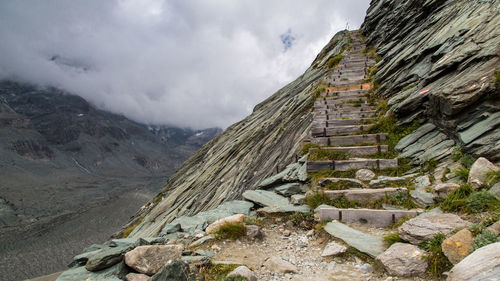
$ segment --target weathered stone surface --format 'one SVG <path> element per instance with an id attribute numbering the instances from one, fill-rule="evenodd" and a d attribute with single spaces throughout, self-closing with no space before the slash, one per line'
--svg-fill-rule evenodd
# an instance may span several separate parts
<path id="1" fill-rule="evenodd" d="M 496 166 L 485 158 L 483 157 L 479 157 L 474 163 L 470 169 L 468 180 L 468 182 L 472 184 L 475 188 L 477 188 L 481 187 L 484 183 L 487 177 L 487 173 L 495 171 L 500 171 L 500 168 Z"/>
<path id="2" fill-rule="evenodd" d="M 496 222 L 487 228 L 487 230 L 488 230 L 496 234 L 496 235 L 500 235 L 500 220 Z"/>
<path id="3" fill-rule="evenodd" d="M 242 214 L 237 214 L 235 215 L 220 219 L 214 222 L 207 227 L 205 231 L 207 233 L 211 233 L 215 231 L 223 225 L 229 223 L 243 223 L 246 217 L 246 215 Z"/>
<path id="4" fill-rule="evenodd" d="M 463 229 L 445 240 L 444 240 L 441 246 L 444 253 L 451 263 L 456 264 L 468 255 L 470 250 L 472 249 L 473 236 L 471 232 L 467 229 Z"/>
<path id="5" fill-rule="evenodd" d="M 384 267 L 390 275 L 393 275 L 405 277 L 420 275 L 426 272 L 427 268 L 427 262 L 425 259 L 426 252 L 413 245 L 404 243 L 395 243 L 383 253 L 376 258 L 376 261 Z"/>
<path id="6" fill-rule="evenodd" d="M 359 188 L 364 187 L 364 184 L 359 180 L 354 179 L 350 178 L 322 178 L 319 182 L 318 184 L 323 187 L 333 184 L 333 185 L 337 184 L 341 184 L 343 187 L 347 188 L 351 187 L 352 188 Z"/>
<path id="7" fill-rule="evenodd" d="M 402 138 L 395 147 L 396 150 L 401 151 L 405 148 L 414 143 L 423 136 L 434 130 L 437 127 L 433 124 L 431 123 L 426 123 L 410 134 Z"/>
<path id="8" fill-rule="evenodd" d="M 368 169 L 359 169 L 361 170 L 357 170 L 355 174 L 355 178 L 362 181 L 368 181 L 373 179 L 374 177 L 375 179 L 376 174 L 372 171 Z"/>
<path id="9" fill-rule="evenodd" d="M 205 243 L 206 242 L 210 241 L 214 239 L 214 236 L 210 235 L 207 235 L 197 240 L 192 243 L 191 243 L 189 247 L 196 247 L 201 245 Z"/>
<path id="10" fill-rule="evenodd" d="M 404 218 L 413 217 L 422 212 L 421 210 L 392 210 L 370 209 L 364 208 L 356 209 L 352 208 L 344 209 L 331 207 L 333 208 L 323 208 L 319 210 L 319 219 L 322 221 L 336 220 L 348 223 L 357 223 L 377 227 L 387 227 Z"/>
<path id="11" fill-rule="evenodd" d="M 329 242 L 325 247 L 321 255 L 321 257 L 329 257 L 336 256 L 340 254 L 344 253 L 347 251 L 347 247 L 336 242 Z"/>
<path id="12" fill-rule="evenodd" d="M 464 227 L 468 225 L 468 222 L 453 214 L 444 213 L 442 214 L 437 214 L 425 217 L 419 217 L 408 220 L 397 229 L 401 238 L 413 244 L 417 244 L 423 241 L 431 238 L 438 233 L 448 234 L 455 229 Z"/>
<path id="13" fill-rule="evenodd" d="M 210 260 L 210 257 L 197 255 L 198 256 L 182 256 L 181 259 L 182 261 L 187 263 L 191 265 L 204 265 L 209 264 Z"/>
<path id="14" fill-rule="evenodd" d="M 125 276 L 128 272 L 127 268 L 123 262 L 120 263 L 106 269 L 95 272 L 88 271 L 84 266 L 77 267 L 69 269 L 63 272 L 55 281 L 74 281 L 78 280 L 93 281 L 117 281 L 121 280 L 120 278 Z"/>
<path id="15" fill-rule="evenodd" d="M 433 194 L 428 192 L 423 188 L 418 188 L 410 191 L 410 196 L 415 204 L 419 206 L 420 207 L 426 208 L 433 205 L 435 203 L 433 198 Z"/>
<path id="16" fill-rule="evenodd" d="M 247 237 L 251 238 L 252 239 L 262 239 L 263 237 L 263 235 L 259 226 L 255 225 L 247 225 L 246 228 L 246 233 Z"/>
<path id="17" fill-rule="evenodd" d="M 246 278 L 246 280 L 251 281 L 257 281 L 257 277 L 255 275 L 252 270 L 245 266 L 240 266 L 236 268 L 231 272 L 226 277 L 239 276 Z"/>
<path id="18" fill-rule="evenodd" d="M 150 281 L 196 281 L 203 280 L 201 276 L 197 272 L 195 269 L 190 268 L 189 263 L 179 260 L 171 260 L 157 273 L 151 277 Z"/>
<path id="19" fill-rule="evenodd" d="M 289 203 L 288 199 L 282 196 L 270 191 L 260 190 L 247 190 L 249 191 L 245 191 L 242 195 L 245 199 L 253 202 L 257 204 L 265 207 L 272 206 L 284 206 L 289 205 Z"/>
<path id="20" fill-rule="evenodd" d="M 447 281 L 468 281 L 475 280 L 473 281 L 486 280 L 497 280 L 500 275 L 500 242 L 495 243 L 479 248 L 453 267 L 448 276 Z"/>
<path id="21" fill-rule="evenodd" d="M 181 224 L 177 223 L 173 224 L 166 224 L 160 233 L 160 235 L 166 235 L 168 234 L 177 232 L 181 230 Z"/>
<path id="22" fill-rule="evenodd" d="M 126 281 L 146 281 L 150 280 L 150 277 L 148 275 L 142 274 L 132 273 L 130 273 L 126 275 L 125 278 Z"/>
<path id="23" fill-rule="evenodd" d="M 375 180 L 371 180 L 369 183 L 370 186 L 375 188 L 386 187 L 387 185 L 394 184 L 399 184 L 403 185 L 406 183 L 407 179 L 404 177 L 394 177 L 380 176 Z"/>
<path id="24" fill-rule="evenodd" d="M 305 203 L 305 200 L 306 196 L 302 194 L 294 194 L 296 195 L 292 195 L 290 199 L 290 203 L 294 205 L 301 205 Z"/>
<path id="25" fill-rule="evenodd" d="M 131 251 L 127 252 L 125 255 L 125 263 L 136 271 L 142 273 L 149 275 L 155 274 L 170 260 L 180 259 L 183 249 L 183 245 L 152 245 L 150 246 L 140 246 Z"/>
<path id="26" fill-rule="evenodd" d="M 284 260 L 277 256 L 273 256 L 266 260 L 264 264 L 265 267 L 271 271 L 279 273 L 296 273 L 298 268 L 294 265 Z"/>
<path id="27" fill-rule="evenodd" d="M 284 196 L 289 197 L 295 194 L 301 193 L 302 191 L 302 185 L 299 183 L 290 183 L 282 185 L 281 185 L 274 188 L 274 190 L 275 192 Z"/>
<path id="28" fill-rule="evenodd" d="M 94 253 L 88 256 L 87 262 L 85 266 L 87 270 L 92 271 L 98 271 L 107 268 L 120 262 L 123 258 L 123 254 L 131 249 L 129 245 L 121 245 L 116 247 L 106 247 L 100 250 L 91 253 Z"/>
<path id="29" fill-rule="evenodd" d="M 393 195 L 400 196 L 405 198 L 407 194 L 407 188 L 381 188 L 379 189 L 360 189 L 338 190 L 325 190 L 324 193 L 327 196 L 334 199 L 342 196 L 351 201 L 356 201 L 364 203 L 372 201 L 389 196 Z"/>
<path id="30" fill-rule="evenodd" d="M 417 188 L 424 188 L 431 185 L 431 183 L 430 179 L 428 175 L 424 175 L 419 177 L 418 177 L 412 180 L 412 182 L 415 186 Z"/>
<path id="31" fill-rule="evenodd" d="M 333 221 L 328 223 L 325 227 L 325 229 L 329 234 L 342 240 L 351 246 L 362 252 L 367 254 L 373 257 L 380 255 L 385 249 L 384 242 L 382 238 L 377 237 L 369 235 L 359 231 L 353 229 L 348 226 L 336 221 Z"/>
<path id="32" fill-rule="evenodd" d="M 310 207 L 306 205 L 295 205 L 287 204 L 289 205 L 278 206 L 274 206 L 266 207 L 256 210 L 260 213 L 266 213 L 270 214 L 275 213 L 289 213 L 294 212 L 307 213 L 311 211 Z"/>
<path id="33" fill-rule="evenodd" d="M 454 190 L 460 187 L 460 185 L 455 183 L 441 183 L 443 184 L 439 184 L 434 187 L 433 192 L 435 198 L 446 198 L 449 193 Z"/>

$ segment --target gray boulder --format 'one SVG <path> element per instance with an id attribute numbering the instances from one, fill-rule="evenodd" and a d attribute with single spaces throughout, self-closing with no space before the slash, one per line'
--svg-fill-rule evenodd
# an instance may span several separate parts
<path id="1" fill-rule="evenodd" d="M 264 264 L 265 267 L 271 271 L 279 273 L 295 273 L 298 271 L 296 266 L 284 260 L 277 256 L 273 256 L 268 259 Z"/>
<path id="2" fill-rule="evenodd" d="M 202 278 L 196 270 L 190 268 L 189 264 L 187 262 L 179 260 L 171 260 L 157 273 L 151 277 L 151 281 L 192 281 L 203 280 Z"/>
<path id="3" fill-rule="evenodd" d="M 285 206 L 290 204 L 287 198 L 270 191 L 260 190 L 246 190 L 242 195 L 245 199 L 253 202 L 257 204 L 265 207 L 272 206 Z"/>
<path id="4" fill-rule="evenodd" d="M 255 275 L 252 270 L 245 266 L 239 266 L 227 275 L 227 277 L 233 277 L 240 276 L 244 278 L 249 281 L 257 281 L 257 277 Z"/>
<path id="5" fill-rule="evenodd" d="M 446 198 L 448 194 L 454 190 L 455 190 L 460 187 L 460 185 L 456 183 L 443 183 L 435 186 L 433 190 L 433 197 L 436 198 Z"/>
<path id="6" fill-rule="evenodd" d="M 431 183 L 430 179 L 428 175 L 425 175 L 418 177 L 412 180 L 412 183 L 416 186 L 417 190 L 419 188 L 424 188 L 431 185 Z"/>
<path id="7" fill-rule="evenodd" d="M 336 242 L 329 242 L 325 247 L 321 255 L 321 257 L 331 257 L 336 256 L 340 254 L 344 253 L 347 251 L 347 247 Z"/>
<path id="8" fill-rule="evenodd" d="M 483 157 L 479 157 L 474 163 L 471 168 L 469 173 L 468 182 L 472 184 L 474 188 L 478 188 L 480 187 L 485 183 L 487 176 L 488 172 L 499 171 L 500 169 L 500 168 L 496 166 L 485 158 Z"/>
<path id="9" fill-rule="evenodd" d="M 170 260 L 174 259 L 178 259 L 182 256 L 183 246 L 179 245 L 152 245 L 150 246 L 142 246 L 138 247 L 133 250 L 126 253 L 125 256 L 125 263 L 136 271 L 142 273 L 149 275 L 152 275 L 156 273 Z"/>
<path id="10" fill-rule="evenodd" d="M 286 183 L 288 184 L 281 185 L 274 188 L 274 190 L 275 192 L 284 196 L 289 197 L 295 194 L 301 193 L 302 191 L 302 185 L 299 183 Z"/>
<path id="11" fill-rule="evenodd" d="M 500 200 L 500 182 L 495 184 L 489 189 L 489 191 L 488 192 L 493 195 L 498 199 Z"/>
<path id="12" fill-rule="evenodd" d="M 417 217 L 409 220 L 404 223 L 398 229 L 399 236 L 404 240 L 413 244 L 417 244 L 423 241 L 430 239 L 435 235 L 439 233 L 447 234 L 456 229 L 466 227 L 469 223 L 463 220 L 457 215 L 446 213 L 438 214 L 425 217 Z"/>
<path id="13" fill-rule="evenodd" d="M 63 272 L 55 281 L 75 281 L 79 280 L 92 281 L 120 281 L 128 272 L 126 265 L 122 262 L 106 269 L 100 271 L 94 272 L 89 271 L 83 266 L 72 268 Z"/>
<path id="14" fill-rule="evenodd" d="M 413 245 L 404 243 L 395 243 L 383 253 L 376 258 L 377 262 L 382 265 L 385 270 L 391 275 L 406 277 L 420 275 L 426 272 L 427 268 L 427 263 L 425 259 L 426 252 Z"/>
<path id="15" fill-rule="evenodd" d="M 435 204 L 434 203 L 433 194 L 429 192 L 428 192 L 423 188 L 418 188 L 410 191 L 410 196 L 415 204 L 419 206 L 420 207 L 426 208 Z"/>
<path id="16" fill-rule="evenodd" d="M 359 169 L 361 170 L 357 170 L 355 174 L 355 178 L 362 181 L 367 181 L 371 180 L 376 177 L 376 174 L 372 171 L 368 169 Z"/>
<path id="17" fill-rule="evenodd" d="M 263 237 L 263 235 L 259 226 L 255 225 L 247 225 L 246 228 L 246 236 L 252 239 L 262 239 Z"/>
<path id="18" fill-rule="evenodd" d="M 177 232 L 181 230 L 181 224 L 179 223 L 173 223 L 175 224 L 170 223 L 165 225 L 160 233 L 161 236 Z"/>
<path id="19" fill-rule="evenodd" d="M 383 239 L 381 238 L 369 235 L 357 230 L 353 229 L 346 225 L 336 221 L 332 221 L 325 226 L 325 231 L 329 233 L 329 234 L 342 240 L 349 245 L 364 253 L 365 253 L 373 257 L 377 256 L 383 252 L 385 248 Z"/>
<path id="20" fill-rule="evenodd" d="M 294 205 L 301 205 L 305 203 L 306 196 L 302 194 L 294 194 L 296 195 L 292 195 L 290 199 L 290 203 Z"/>
<path id="21" fill-rule="evenodd" d="M 465 281 L 494 280 L 499 280 L 500 272 L 500 242 L 497 242 L 478 249 L 454 266 L 448 276 L 447 281 Z"/>

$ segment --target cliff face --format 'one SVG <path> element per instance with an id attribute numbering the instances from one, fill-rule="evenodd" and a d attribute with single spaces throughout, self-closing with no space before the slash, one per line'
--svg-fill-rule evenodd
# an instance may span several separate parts
<path id="1" fill-rule="evenodd" d="M 499 86 L 495 84 L 494 73 L 500 69 L 500 1 L 447 1 L 439 0 L 415 1 L 373 0 L 361 29 L 362 33 L 367 37 L 366 44 L 374 46 L 382 60 L 377 64 L 378 68 L 375 78 L 380 84 L 377 94 L 390 98 L 389 103 L 391 109 L 404 123 L 420 117 L 426 119 L 437 127 L 420 136 L 415 136 L 415 142 L 427 135 L 427 141 L 420 140 L 421 150 L 407 151 L 406 155 L 418 158 L 418 163 L 432 157 L 443 159 L 451 152 L 453 146 L 460 145 L 469 153 L 487 157 L 495 161 L 500 161 L 500 111 Z M 418 156 L 427 148 L 437 147 L 441 149 L 424 157 Z"/>
<path id="2" fill-rule="evenodd" d="M 314 83 L 326 75 L 327 71 L 326 63 L 329 58 L 342 52 L 349 40 L 345 32 L 339 32 L 318 56 L 311 67 L 301 76 L 255 107 L 253 113 L 241 121 L 231 126 L 215 139 L 205 145 L 182 166 L 167 182 L 161 201 L 152 202 L 142 208 L 130 224 L 134 224 L 139 218 L 144 217 L 142 221 L 130 235 L 134 237 L 156 236 L 163 225 L 182 215 L 191 215 L 201 211 L 215 208 L 222 202 L 239 198 L 245 190 L 252 189 L 263 179 L 282 169 L 294 160 L 303 139 L 307 138 L 312 119 L 311 111 L 314 98 Z"/>

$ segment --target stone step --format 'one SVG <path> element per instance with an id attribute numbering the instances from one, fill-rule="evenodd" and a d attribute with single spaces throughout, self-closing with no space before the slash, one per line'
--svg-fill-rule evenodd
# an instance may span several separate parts
<path id="1" fill-rule="evenodd" d="M 319 121 L 325 121 L 335 119 L 343 119 L 341 118 L 347 119 L 352 118 L 350 119 L 367 118 L 372 118 L 376 117 L 376 111 L 361 111 L 343 112 L 337 111 L 334 109 L 330 110 L 322 111 L 315 111 L 314 114 L 315 112 L 314 120 Z"/>
<path id="2" fill-rule="evenodd" d="M 357 74 L 355 73 L 365 74 L 365 67 L 356 67 L 350 66 L 352 67 L 345 67 L 347 68 L 341 67 L 342 68 L 337 68 L 329 74 L 354 74 L 352 73 Z"/>
<path id="3" fill-rule="evenodd" d="M 342 240 L 350 246 L 358 250 L 359 251 L 367 254 L 374 258 L 381 254 L 385 251 L 386 247 L 384 242 L 382 238 L 366 234 L 360 231 L 354 229 L 342 223 L 336 221 L 332 221 L 327 224 L 324 229 L 327 232 L 331 235 L 337 238 Z"/>
<path id="4" fill-rule="evenodd" d="M 329 90 L 334 92 L 339 91 L 359 90 L 370 90 L 372 86 L 371 87 L 371 83 L 358 83 L 360 84 L 344 85 L 340 86 L 336 86 L 328 88 Z"/>
<path id="5" fill-rule="evenodd" d="M 382 188 L 378 189 L 356 189 L 334 190 L 325 190 L 323 191 L 326 196 L 332 199 L 336 199 L 342 196 L 351 201 L 355 201 L 363 203 L 366 203 L 380 199 L 390 195 L 401 193 L 407 196 L 407 192 L 408 192 L 406 188 Z"/>
<path id="6" fill-rule="evenodd" d="M 341 95 L 333 97 L 328 97 L 317 99 L 314 104 L 316 105 L 327 104 L 333 104 L 331 105 L 344 103 L 344 104 L 351 102 L 359 101 L 367 103 L 368 102 L 368 98 L 363 96 L 361 96 L 358 94 L 351 94 L 353 95 L 349 95 L 341 96 Z"/>
<path id="7" fill-rule="evenodd" d="M 321 97 L 330 97 L 344 95 L 348 95 L 357 94 L 364 95 L 368 93 L 370 91 L 368 90 L 358 90 L 360 89 L 345 91 L 340 91 L 334 92 L 328 91 L 328 87 L 326 92 L 321 93 Z"/>
<path id="8" fill-rule="evenodd" d="M 397 222 L 402 219 L 416 216 L 423 212 L 420 210 L 388 210 L 366 209 L 345 209 L 330 207 L 332 208 L 325 208 L 319 208 L 319 217 L 320 221 L 336 220 L 340 222 L 351 223 L 358 223 L 378 227 L 386 227 Z"/>
<path id="9" fill-rule="evenodd" d="M 372 122 L 376 120 L 376 118 L 359 118 L 355 119 L 337 119 L 325 121 L 313 121 L 313 126 L 317 125 L 326 126 L 324 127 L 339 126 L 354 125 L 365 124 L 369 124 L 369 122 Z"/>
<path id="10" fill-rule="evenodd" d="M 375 111 L 375 110 L 374 106 L 371 106 L 367 104 L 356 104 L 358 105 L 347 103 L 349 104 L 322 104 L 314 105 L 314 110 L 317 111 L 335 110 L 338 111 L 344 110 L 344 112 L 355 111 Z M 356 125 L 354 124 L 345 124 L 348 125 Z"/>
<path id="11" fill-rule="evenodd" d="M 375 145 L 373 146 L 361 146 L 339 147 L 323 147 L 320 149 L 327 150 L 332 150 L 346 153 L 350 155 L 357 156 L 372 154 L 380 152 L 387 152 L 388 150 L 388 145 Z M 310 147 L 309 152 L 319 149 L 320 148 L 311 148 Z"/>
<path id="12" fill-rule="evenodd" d="M 351 92 L 346 92 L 344 93 L 332 94 L 328 96 L 326 96 L 319 98 L 314 102 L 318 103 L 322 103 L 320 102 L 326 103 L 328 101 L 350 100 L 362 100 L 366 101 L 368 98 L 365 93 Z"/>
<path id="13" fill-rule="evenodd" d="M 350 125 L 344 126 L 324 127 L 326 126 L 320 127 L 314 127 L 314 125 L 311 129 L 311 135 L 314 137 L 322 136 L 323 137 L 339 135 L 347 135 L 359 132 L 368 129 L 374 125 L 367 124 L 369 125 Z"/>
<path id="14" fill-rule="evenodd" d="M 376 169 L 395 168 L 398 166 L 398 162 L 397 158 L 395 159 L 360 159 L 338 160 L 316 161 L 307 161 L 307 172 L 315 172 L 329 170 L 334 170 L 343 171 L 363 169 Z"/>
<path id="15" fill-rule="evenodd" d="M 359 79 L 357 80 L 348 80 L 344 81 L 340 80 L 341 81 L 336 80 L 334 84 L 336 87 L 346 85 L 358 85 L 363 83 L 364 81 L 364 79 Z"/>
<path id="16" fill-rule="evenodd" d="M 354 146 L 364 144 L 376 144 L 382 142 L 386 140 L 386 134 L 366 134 L 364 135 L 343 136 L 335 137 L 324 137 L 312 138 L 312 142 L 321 146 Z"/>

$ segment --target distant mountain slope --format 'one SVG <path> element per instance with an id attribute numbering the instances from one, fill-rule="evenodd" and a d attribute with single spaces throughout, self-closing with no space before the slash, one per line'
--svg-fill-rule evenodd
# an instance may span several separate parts
<path id="1" fill-rule="evenodd" d="M 3 80 L 0 84 L 0 234 L 0 273 L 4 270 L 1 256 L 10 254 L 27 246 L 36 249 L 41 241 L 46 241 L 41 249 L 49 250 L 69 241 L 81 241 L 76 236 L 80 235 L 86 239 L 92 236 L 101 240 L 106 238 L 150 197 L 159 191 L 162 184 L 192 154 L 203 144 L 221 133 L 221 129 L 215 128 L 198 131 L 189 129 L 147 126 L 130 120 L 122 116 L 99 110 L 80 97 L 69 94 L 54 88 L 41 88 Z M 69 229 L 80 229 L 80 233 L 68 235 L 64 230 L 50 234 L 52 238 L 39 237 L 31 242 L 30 235 L 46 235 L 59 226 Z M 66 259 L 59 257 L 61 262 L 67 260 L 73 249 L 79 250 L 86 245 L 84 241 L 73 244 L 68 243 L 65 253 Z M 38 269 L 49 268 L 55 271 L 65 264 L 54 267 L 44 264 Z M 110 216 L 92 210 L 105 208 Z M 71 220 L 79 220 L 79 226 L 71 226 Z M 88 232 L 98 224 L 100 231 Z M 19 252 L 28 255 L 30 251 Z M 86 225 L 92 221 L 93 226 Z"/>

